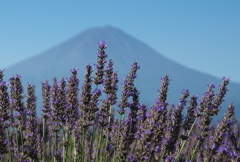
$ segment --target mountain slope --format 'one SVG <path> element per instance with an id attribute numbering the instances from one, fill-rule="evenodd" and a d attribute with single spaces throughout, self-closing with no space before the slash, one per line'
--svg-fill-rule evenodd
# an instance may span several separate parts
<path id="1" fill-rule="evenodd" d="M 36 86 L 37 96 L 41 98 L 41 82 L 45 80 L 51 80 L 55 75 L 59 81 L 62 76 L 67 77 L 70 75 L 70 69 L 75 68 L 79 68 L 79 76 L 81 83 L 83 79 L 85 71 L 84 72 L 85 65 L 89 63 L 92 65 L 96 62 L 97 43 L 104 40 L 106 41 L 108 47 L 106 51 L 108 55 L 114 62 L 114 70 L 118 71 L 121 84 L 123 79 L 130 69 L 132 63 L 133 63 L 136 59 L 141 67 L 138 73 L 138 77 L 136 80 L 136 85 L 141 92 L 140 101 L 150 106 L 153 104 L 157 95 L 157 91 L 160 86 L 160 77 L 163 77 L 166 72 L 172 80 L 169 89 L 168 102 L 178 104 L 178 98 L 180 97 L 182 89 L 189 89 L 191 94 L 198 94 L 200 99 L 203 93 L 207 89 L 206 85 L 212 82 L 215 83 L 216 87 L 221 83 L 221 78 L 216 78 L 212 76 L 187 68 L 168 59 L 158 53 L 142 42 L 118 29 L 108 26 L 107 27 L 91 28 L 60 44 L 35 56 L 6 69 L 5 72 L 5 78 L 9 78 L 13 74 L 17 73 L 22 75 L 23 82 L 26 88 L 27 83 L 30 82 Z M 226 109 L 229 102 L 233 102 L 237 108 L 240 104 L 238 97 L 240 94 L 240 84 L 230 83 L 229 87 L 230 89 L 226 96 L 226 102 L 223 106 L 224 111 L 220 111 L 222 116 Z M 40 107 L 41 99 L 38 102 L 38 107 Z M 122 87 L 119 85 L 120 91 Z"/>

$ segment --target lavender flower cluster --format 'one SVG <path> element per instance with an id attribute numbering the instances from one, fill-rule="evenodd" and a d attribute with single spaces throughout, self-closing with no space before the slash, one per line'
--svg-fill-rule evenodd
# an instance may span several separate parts
<path id="1" fill-rule="evenodd" d="M 195 162 L 240 161 L 240 126 L 234 115 L 234 105 L 230 103 L 227 111 L 216 127 L 211 122 L 214 116 L 218 114 L 225 95 L 228 90 L 229 78 L 223 78 L 222 83 L 214 93 L 215 85 L 210 83 L 200 100 L 197 95 L 190 95 L 189 89 L 181 91 L 178 105 L 168 104 L 167 95 L 171 79 L 166 75 L 161 79 L 161 83 L 155 103 L 149 107 L 140 102 L 140 93 L 134 81 L 137 77 L 137 71 L 141 68 L 135 60 L 132 65 L 122 84 L 121 98 L 117 98 L 118 85 L 119 81 L 118 75 L 113 68 L 113 60 L 107 58 L 105 51 L 107 47 L 106 42 L 99 42 L 98 46 L 97 61 L 94 76 L 91 64 L 86 65 L 86 73 L 80 89 L 79 87 L 80 81 L 77 76 L 79 69 L 72 69 L 69 78 L 63 78 L 58 82 L 55 77 L 51 86 L 48 81 L 42 82 L 42 118 L 38 118 L 36 112 L 35 86 L 29 83 L 25 94 L 21 81 L 21 75 L 12 76 L 8 82 L 4 80 L 3 70 L 0 71 L 0 161 L 7 162 L 44 162 L 48 161 L 59 162 L 102 162 L 106 161 L 117 162 L 164 162 Z M 114 118 L 116 112 L 120 114 L 120 118 Z M 187 115 L 183 115 L 183 109 L 187 109 Z"/>

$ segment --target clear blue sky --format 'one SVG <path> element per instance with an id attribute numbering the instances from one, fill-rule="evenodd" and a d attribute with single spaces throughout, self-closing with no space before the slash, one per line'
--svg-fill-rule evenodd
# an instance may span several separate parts
<path id="1" fill-rule="evenodd" d="M 146 43 L 161 54 L 188 67 L 220 77 L 224 76 L 229 77 L 233 81 L 240 83 L 240 0 L 203 0 L 199 1 L 187 0 L 156 0 L 148 1 L 130 0 L 80 1 L 74 0 L 68 1 L 60 0 L 46 0 L 38 1 L 23 0 L 19 1 L 0 1 L 0 68 L 5 68 L 18 62 L 41 52 L 49 48 L 66 40 L 90 27 L 110 25 L 118 28 Z"/>

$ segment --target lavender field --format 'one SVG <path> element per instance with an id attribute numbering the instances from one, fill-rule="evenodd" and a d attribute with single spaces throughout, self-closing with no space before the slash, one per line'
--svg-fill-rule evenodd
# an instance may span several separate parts
<path id="1" fill-rule="evenodd" d="M 137 77 L 137 71 L 142 69 L 135 60 L 123 81 L 118 78 L 118 74 L 114 68 L 114 61 L 108 58 L 105 51 L 107 47 L 106 42 L 99 42 L 95 66 L 89 64 L 85 66 L 86 73 L 83 82 L 77 77 L 78 69 L 71 69 L 70 77 L 60 79 L 54 78 L 52 85 L 47 81 L 42 82 L 42 95 L 41 118 L 37 117 L 35 86 L 29 83 L 27 89 L 23 89 L 20 75 L 13 76 L 8 80 L 4 76 L 4 70 L 0 71 L 0 160 L 4 162 L 46 162 L 50 161 L 57 162 L 103 162 L 107 161 L 114 162 L 164 162 L 221 162 L 219 161 L 234 162 L 240 161 L 239 143 L 240 131 L 239 124 L 234 115 L 234 105 L 230 104 L 222 120 L 217 123 L 212 123 L 212 119 L 217 116 L 228 90 L 229 78 L 222 78 L 222 83 L 217 89 L 213 83 L 209 83 L 202 95 L 190 94 L 190 90 L 182 90 L 182 92 L 174 92 L 180 94 L 179 99 L 175 105 L 167 103 L 167 97 L 171 79 L 166 73 L 160 80 L 160 87 L 155 102 L 150 107 L 140 102 L 141 94 L 134 82 Z M 121 91 L 121 97 L 117 97 L 117 91 Z M 119 82 L 123 87 L 117 87 Z M 183 115 L 185 109 L 187 114 Z"/>

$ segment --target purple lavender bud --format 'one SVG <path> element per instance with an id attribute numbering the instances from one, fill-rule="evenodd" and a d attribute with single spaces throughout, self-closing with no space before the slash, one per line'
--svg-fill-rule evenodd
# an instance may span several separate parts
<path id="1" fill-rule="evenodd" d="M 99 46 L 97 57 L 98 57 L 97 60 L 97 64 L 95 64 L 96 69 L 94 81 L 94 84 L 98 85 L 102 83 L 103 83 L 104 70 L 105 62 L 106 64 L 105 58 L 106 60 L 107 55 L 104 50 L 105 50 L 107 46 L 105 41 L 98 43 L 98 48 Z"/>
<path id="2" fill-rule="evenodd" d="M 73 76 L 74 76 L 78 73 L 76 72 L 80 69 L 75 68 L 70 70 Z"/>
<path id="3" fill-rule="evenodd" d="M 113 61 L 110 59 L 107 67 L 106 68 L 104 76 L 105 78 L 103 84 L 103 92 L 107 94 L 110 94 L 111 92 L 111 88 L 112 90 L 111 85 L 112 81 L 113 67 L 112 69 L 113 64 Z"/>
<path id="4" fill-rule="evenodd" d="M 57 132 L 61 129 L 61 127 L 65 121 L 64 118 L 65 114 L 64 112 L 65 108 L 64 108 L 62 103 L 61 101 L 63 90 L 61 85 L 60 84 L 65 82 L 59 82 L 59 84 L 58 85 L 57 81 L 55 77 L 53 80 L 53 86 L 51 88 L 51 100 L 52 110 L 51 108 L 49 123 L 51 126 L 52 131 L 56 133 Z M 64 83 L 63 85 L 65 85 Z M 64 89 L 64 86 L 63 87 Z"/>
<path id="5" fill-rule="evenodd" d="M 229 83 L 230 79 L 223 77 L 222 79 L 223 81 L 221 85 L 220 85 L 217 93 L 214 99 L 213 100 L 213 111 L 212 115 L 217 115 L 219 110 L 220 110 L 220 106 L 221 104 L 224 100 L 223 99 L 227 91 L 228 91 L 227 86 Z"/>
<path id="6" fill-rule="evenodd" d="M 214 156 L 212 155 L 216 154 L 217 149 L 219 148 L 222 143 L 223 145 L 223 140 L 225 133 L 227 130 L 227 129 L 231 127 L 231 123 L 230 120 L 232 116 L 234 113 L 234 107 L 231 103 L 228 108 L 228 110 L 225 114 L 225 116 L 222 121 L 218 126 L 216 131 L 215 132 L 213 139 L 211 141 L 211 155 Z"/>
<path id="7" fill-rule="evenodd" d="M 40 157 L 41 152 L 42 144 L 43 141 L 39 141 L 40 136 L 41 135 L 37 134 L 37 127 L 38 127 L 37 123 L 36 108 L 36 98 L 34 94 L 34 86 L 30 84 L 28 84 L 27 90 L 28 88 L 26 104 L 27 103 L 26 107 L 28 116 L 26 126 L 26 137 L 27 139 L 25 143 L 23 144 L 25 145 L 27 149 L 26 150 L 27 155 L 33 160 L 34 160 L 38 161 Z"/>
<path id="8" fill-rule="evenodd" d="M 195 95 L 192 95 L 191 97 L 187 111 L 187 115 L 186 115 L 183 127 L 184 127 L 186 133 L 191 128 L 192 126 L 192 125 L 194 122 L 197 116 L 197 112 L 196 114 L 197 108 L 197 97 L 199 96 Z"/>
<path id="9" fill-rule="evenodd" d="M 136 162 L 135 159 L 132 154 L 128 157 L 129 162 Z"/>
<path id="10" fill-rule="evenodd" d="M 2 155 L 6 153 L 8 153 L 7 145 L 6 140 L 6 138 L 5 129 L 2 125 L 0 121 L 0 147 L 1 145 L 0 150 L 0 154 Z"/>
<path id="11" fill-rule="evenodd" d="M 8 88 L 6 84 L 6 82 L 1 81 L 0 84 L 0 120 L 1 118 L 0 127 L 8 128 L 7 127 L 9 126 L 8 122 L 10 119 L 11 112 L 10 108 L 10 104 L 8 92 L 7 90 Z"/>
<path id="12" fill-rule="evenodd" d="M 81 96 L 80 101 L 80 109 L 84 111 L 86 111 L 87 107 L 87 106 L 89 103 L 91 99 L 92 80 L 91 78 L 92 68 L 89 64 L 86 66 L 86 70 L 87 72 L 85 76 L 84 82 L 82 88 Z"/>
<path id="13" fill-rule="evenodd" d="M 137 126 L 138 128 L 144 123 L 147 118 L 146 114 L 147 110 L 147 109 L 146 105 L 142 104 L 139 105 L 139 110 L 137 119 L 138 123 Z"/>
<path id="14" fill-rule="evenodd" d="M 183 109 L 187 102 L 186 103 L 186 99 L 189 95 L 189 90 L 182 90 L 182 95 L 180 99 L 179 100 L 179 106 L 178 104 L 179 108 Z"/>
<path id="15" fill-rule="evenodd" d="M 165 155 L 173 154 L 175 150 L 178 137 L 179 137 L 182 120 L 182 111 L 184 107 L 186 104 L 186 100 L 189 95 L 189 91 L 188 90 L 184 90 L 183 89 L 181 98 L 178 100 L 180 101 L 176 108 L 174 109 L 172 117 L 172 120 L 167 131 L 165 137 L 166 135 L 166 142 L 163 146 L 163 152 L 162 154 L 164 160 L 167 156 Z"/>
<path id="16" fill-rule="evenodd" d="M 98 106 L 99 102 L 98 104 L 99 100 L 99 96 L 100 97 L 102 93 L 100 89 L 95 89 L 92 93 L 92 95 L 90 105 L 92 112 L 92 116 L 99 110 Z M 90 119 L 93 120 L 93 119 L 94 118 Z"/>
<path id="17" fill-rule="evenodd" d="M 143 157 L 152 157 L 156 146 L 155 146 L 161 139 L 162 134 L 163 132 L 164 126 L 161 116 L 162 118 L 163 110 L 165 109 L 159 108 L 160 104 L 159 106 L 154 106 L 150 108 L 147 118 L 143 124 L 139 126 L 138 125 L 138 130 L 136 134 L 139 140 L 137 142 L 137 146 L 135 150 L 134 157 L 138 160 L 144 160 Z M 163 107 L 164 107 L 163 103 L 162 106 Z"/>
<path id="18" fill-rule="evenodd" d="M 16 77 L 12 76 L 9 80 L 10 89 L 10 93 L 11 103 L 10 101 L 11 108 L 19 113 L 18 117 L 18 130 L 23 130 L 25 129 L 26 119 L 26 111 L 23 102 L 23 94 L 22 96 L 23 90 L 21 82 L 21 76 L 17 74 Z M 12 117 L 12 123 L 15 123 L 14 119 Z"/>
<path id="19" fill-rule="evenodd" d="M 68 78 L 67 79 L 68 83 L 66 93 L 66 110 L 65 108 L 66 118 L 67 132 L 68 134 L 72 134 L 74 132 L 72 132 L 76 124 L 76 122 L 78 119 L 78 113 L 79 115 L 78 108 L 79 103 L 78 98 L 78 94 L 79 90 L 78 85 L 79 87 L 79 81 L 77 77 L 77 73 L 78 69 L 71 69 L 71 71 L 72 75 Z"/>
<path id="20" fill-rule="evenodd" d="M 135 124 L 135 120 L 136 119 L 132 118 L 132 113 L 131 110 L 128 116 L 127 120 L 122 122 L 122 131 L 120 132 L 120 136 L 118 150 L 118 156 L 121 161 L 122 161 L 127 158 L 127 155 L 130 150 L 130 146 L 133 142 L 134 140 L 134 136 L 137 130 L 136 129 Z"/>
<path id="21" fill-rule="evenodd" d="M 214 92 L 213 90 L 215 87 L 213 83 L 212 83 L 208 85 L 208 89 L 204 94 L 204 95 L 201 100 L 199 104 L 199 109 L 198 107 L 199 112 L 205 112 L 209 114 L 210 115 L 212 115 L 212 111 L 210 109 L 212 105 L 212 102 L 214 98 Z"/>
<path id="22" fill-rule="evenodd" d="M 103 92 L 107 94 L 107 98 L 112 106 L 113 105 L 116 103 L 117 95 L 116 93 L 118 89 L 117 85 L 118 83 L 118 79 L 117 74 L 115 71 L 113 74 L 113 67 L 112 69 L 113 63 L 111 59 L 110 58 L 109 63 L 105 71 L 105 76 L 104 74 L 105 78 L 103 84 Z"/>
<path id="23" fill-rule="evenodd" d="M 106 41 L 102 41 L 104 42 L 99 42 L 97 46 L 101 49 L 106 49 L 107 48 Z"/>
<path id="24" fill-rule="evenodd" d="M 80 101 L 79 108 L 80 106 L 80 117 L 78 121 L 78 128 L 82 131 L 87 130 L 90 125 L 92 125 L 92 122 L 94 119 L 95 112 L 98 111 L 97 105 L 98 103 L 98 98 L 99 98 L 101 94 L 99 90 L 94 91 L 93 94 L 91 91 L 92 87 L 92 80 L 91 76 L 92 70 L 90 65 L 87 65 L 86 68 L 87 73 L 86 73 L 84 81 L 82 88 L 81 96 Z"/>
<path id="25" fill-rule="evenodd" d="M 136 73 L 139 68 L 140 70 L 140 66 L 137 65 L 139 64 L 135 61 L 132 65 L 131 69 L 129 73 L 125 79 L 124 78 L 124 83 L 122 85 L 122 89 L 121 100 L 119 102 L 118 107 L 122 108 L 121 109 L 121 111 L 117 110 L 121 116 L 122 115 L 125 113 L 125 109 L 125 108 L 129 106 L 128 99 L 131 95 L 132 97 L 134 92 L 134 88 L 136 88 L 134 85 L 134 81 L 137 76 Z M 123 109 L 124 111 L 122 111 Z"/>
<path id="26" fill-rule="evenodd" d="M 51 105 L 50 101 L 51 97 L 51 91 L 50 93 L 51 87 L 48 83 L 48 81 L 46 81 L 42 83 L 42 100 L 43 98 L 42 104 L 43 108 L 40 110 L 43 112 L 42 117 L 46 119 L 48 119 L 50 115 L 51 109 Z"/>
<path id="27" fill-rule="evenodd" d="M 168 75 L 164 74 L 166 75 L 162 78 L 161 79 L 161 83 L 162 81 L 161 87 L 159 91 L 159 95 L 158 96 L 160 97 L 158 97 L 156 102 L 165 103 L 167 99 L 167 97 L 168 87 L 170 83 L 168 83 L 172 80 L 170 80 Z"/>
<path id="28" fill-rule="evenodd" d="M 4 81 L 3 80 L 3 75 L 4 77 L 3 73 L 4 69 L 1 69 L 0 72 L 0 82 Z"/>

